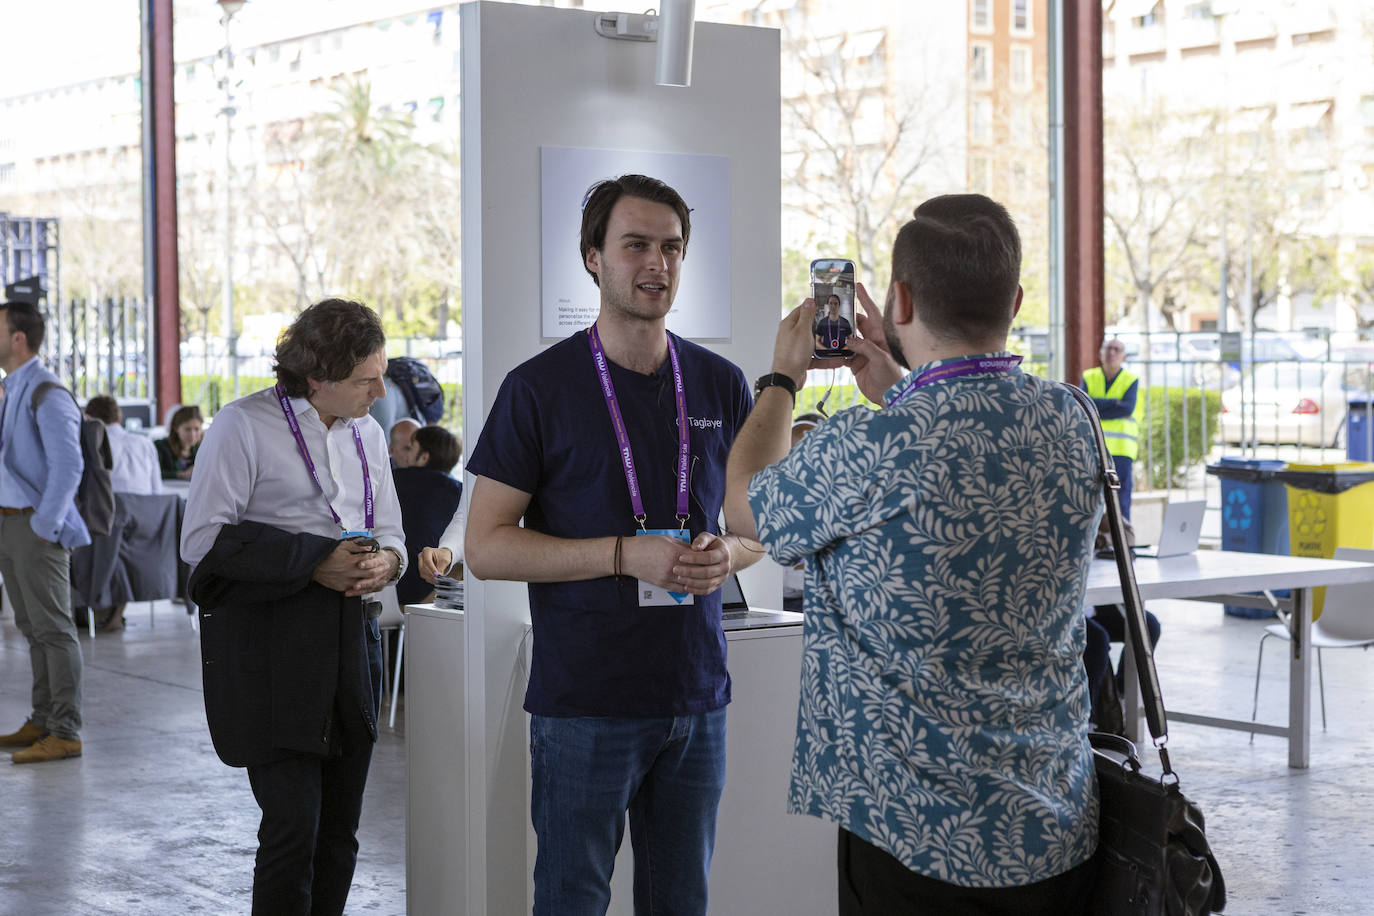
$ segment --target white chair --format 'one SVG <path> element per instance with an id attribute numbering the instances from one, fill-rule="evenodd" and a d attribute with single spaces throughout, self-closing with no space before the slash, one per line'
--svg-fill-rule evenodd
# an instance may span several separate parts
<path id="1" fill-rule="evenodd" d="M 382 639 L 383 669 L 382 700 L 384 706 L 390 698 L 389 728 L 394 729 L 396 713 L 396 701 L 403 661 L 405 634 L 405 616 L 400 606 L 395 585 L 391 584 L 378 593 L 383 609 L 378 621 Z M 389 637 L 392 629 L 398 632 L 398 647 L 394 675 L 389 670 Z"/>
<path id="2" fill-rule="evenodd" d="M 1322 649 L 1367 648 L 1374 644 L 1374 596 L 1367 583 L 1327 586 L 1321 617 L 1311 625 L 1311 644 L 1317 651 L 1323 731 L 1327 726 L 1322 667 Z M 1291 633 L 1286 623 L 1268 625 L 1259 643 L 1252 721 L 1256 720 L 1264 642 L 1272 635 L 1291 642 Z M 1336 548 L 1333 559 L 1370 563 L 1374 563 L 1374 550 L 1347 548 Z M 1255 739 L 1253 731 L 1249 740 Z"/>

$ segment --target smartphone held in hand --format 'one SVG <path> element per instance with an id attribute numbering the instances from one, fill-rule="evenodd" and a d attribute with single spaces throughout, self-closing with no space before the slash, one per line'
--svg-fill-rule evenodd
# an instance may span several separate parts
<path id="1" fill-rule="evenodd" d="M 845 259 L 816 259 L 811 262 L 810 273 L 812 297 L 816 304 L 816 318 L 812 329 L 815 346 L 815 355 L 820 358 L 849 357 L 854 355 L 847 345 L 856 328 L 855 303 L 855 269 L 852 261 Z"/>

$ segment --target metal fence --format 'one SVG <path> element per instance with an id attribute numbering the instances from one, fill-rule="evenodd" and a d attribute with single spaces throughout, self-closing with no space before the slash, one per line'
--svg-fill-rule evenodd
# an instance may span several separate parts
<path id="1" fill-rule="evenodd" d="M 1127 367 L 1140 376 L 1141 453 L 1136 469 L 1138 489 L 1183 489 L 1186 494 L 1207 486 L 1203 467 L 1223 454 L 1307 462 L 1329 462 L 1351 456 L 1374 459 L 1374 343 L 1340 335 L 1257 333 L 1245 338 L 1241 352 L 1222 355 L 1219 335 L 1203 332 L 1194 334 L 1119 334 L 1128 351 Z M 141 300 L 108 299 L 73 299 L 51 308 L 43 356 L 80 399 L 107 392 L 127 405 L 152 402 L 151 311 Z M 274 382 L 270 350 L 237 354 L 237 391 L 223 342 L 212 339 L 208 353 L 198 340 L 181 344 L 182 397 L 212 415 L 222 404 Z M 412 356 L 428 366 L 446 391 L 445 426 L 461 424 L 462 339 L 391 338 L 387 354 Z M 799 398 L 799 409 L 833 411 L 865 402 L 850 372 L 815 373 Z M 1009 347 L 1026 355 L 1025 369 L 1045 374 L 1046 335 L 1014 332 Z"/>
<path id="2" fill-rule="evenodd" d="M 1348 453 L 1364 461 L 1374 457 L 1374 344 L 1347 335 L 1256 333 L 1241 340 L 1241 351 L 1223 359 L 1219 335 L 1208 332 L 1135 334 L 1117 334 L 1128 347 L 1127 367 L 1140 377 L 1140 454 L 1135 465 L 1136 489 L 1172 491 L 1188 498 L 1211 497 L 1216 481 L 1205 474 L 1205 466 L 1224 455 L 1281 459 L 1289 462 L 1326 463 L 1344 460 Z M 827 413 L 865 402 L 847 370 L 813 374 L 798 398 L 799 410 L 814 410 L 819 403 Z M 1048 334 L 1014 332 L 1008 347 L 1025 355 L 1024 370 L 1043 375 L 1048 371 Z"/>
<path id="3" fill-rule="evenodd" d="M 150 311 L 146 303 L 129 298 L 119 299 L 92 300 L 74 299 L 47 308 L 48 326 L 41 352 L 44 360 L 81 401 L 102 392 L 125 401 L 149 400 L 152 396 L 149 355 L 151 347 Z"/>
<path id="4" fill-rule="evenodd" d="M 1215 394 L 1222 408 L 1215 435 L 1210 436 L 1209 451 L 1249 457 L 1277 458 L 1293 462 L 1330 462 L 1350 455 L 1366 458 L 1374 454 L 1374 432 L 1369 423 L 1371 395 L 1374 391 L 1374 344 L 1347 335 L 1267 332 L 1236 338 L 1238 352 L 1220 354 L 1217 334 L 1202 333 L 1118 335 L 1128 347 L 1128 367 L 1141 376 L 1142 388 L 1158 387 Z M 1201 417 L 1195 421 L 1151 423 L 1151 430 L 1202 432 Z"/>

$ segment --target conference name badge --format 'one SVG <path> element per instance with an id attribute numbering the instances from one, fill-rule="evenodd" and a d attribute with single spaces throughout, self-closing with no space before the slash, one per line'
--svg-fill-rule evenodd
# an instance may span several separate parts
<path id="1" fill-rule="evenodd" d="M 681 606 L 694 603 L 691 594 L 672 592 L 642 580 L 637 580 L 636 586 L 639 607 L 650 607 Z M 645 535 L 663 535 L 677 539 L 686 544 L 691 544 L 690 534 L 686 530 L 670 529 L 642 529 L 636 532 L 636 536 Z"/>

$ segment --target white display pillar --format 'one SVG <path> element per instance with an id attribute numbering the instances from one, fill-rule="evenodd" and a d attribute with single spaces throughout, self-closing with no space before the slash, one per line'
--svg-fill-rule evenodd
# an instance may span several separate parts
<path id="1" fill-rule="evenodd" d="M 592 12 L 479 2 L 461 6 L 464 388 L 464 441 L 475 444 L 502 378 L 513 367 L 555 341 L 540 337 L 541 263 L 540 148 L 555 147 L 704 155 L 729 159 L 729 263 L 698 262 L 689 247 L 683 270 L 729 271 L 731 299 L 730 338 L 699 341 L 739 365 L 750 379 L 768 371 L 780 304 L 780 150 L 779 33 L 775 30 L 698 23 L 691 88 L 653 85 L 655 43 L 607 40 L 595 34 Z M 527 884 L 532 864 L 527 853 L 528 795 L 526 764 L 528 742 L 522 709 L 524 674 L 518 667 L 519 644 L 529 618 L 525 586 L 469 579 L 466 584 L 466 645 L 467 913 L 528 913 Z M 570 256 L 577 257 L 576 237 L 565 240 Z"/>

